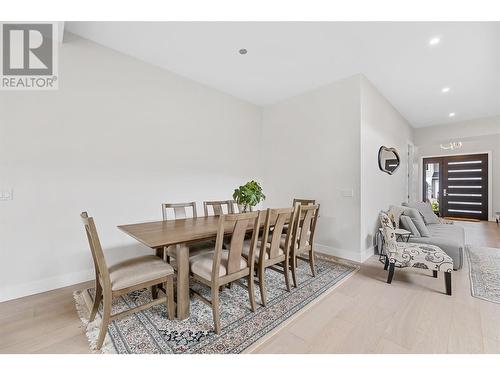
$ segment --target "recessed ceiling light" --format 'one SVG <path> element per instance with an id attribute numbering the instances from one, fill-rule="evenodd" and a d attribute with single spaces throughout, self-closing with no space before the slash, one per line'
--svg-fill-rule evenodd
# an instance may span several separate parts
<path id="1" fill-rule="evenodd" d="M 433 46 L 438 44 L 440 43 L 440 39 L 439 37 L 435 37 L 429 40 L 429 45 Z"/>
<path id="2" fill-rule="evenodd" d="M 247 54 L 247 50 L 243 48 L 244 49 L 240 49 L 239 52 L 239 54 L 243 55 Z"/>
<path id="3" fill-rule="evenodd" d="M 443 93 L 447 93 L 451 90 L 450 89 L 449 87 L 446 87 L 442 88 L 441 92 Z"/>
<path id="4" fill-rule="evenodd" d="M 451 117 L 455 117 L 455 113 L 453 112 L 451 112 L 451 114 L 450 112 L 448 116 Z"/>

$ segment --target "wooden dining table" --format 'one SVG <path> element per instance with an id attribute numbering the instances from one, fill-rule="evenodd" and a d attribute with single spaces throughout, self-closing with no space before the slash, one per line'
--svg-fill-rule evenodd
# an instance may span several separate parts
<path id="1" fill-rule="evenodd" d="M 190 314 L 189 268 L 189 245 L 201 241 L 216 238 L 219 220 L 219 216 L 208 216 L 206 217 L 189 218 L 124 225 L 119 225 L 118 228 L 143 244 L 156 251 L 156 255 L 163 259 L 165 248 L 169 246 L 175 246 L 175 256 L 177 267 L 177 279 L 176 283 L 177 295 L 177 318 L 181 320 L 187 319 Z M 233 230 L 232 223 L 229 222 L 225 228 L 225 234 L 230 234 Z M 253 224 L 249 223 L 248 231 L 253 230 Z"/>

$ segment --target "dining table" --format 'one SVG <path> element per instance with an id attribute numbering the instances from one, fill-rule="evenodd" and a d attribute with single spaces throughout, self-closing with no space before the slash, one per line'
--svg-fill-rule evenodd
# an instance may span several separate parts
<path id="1" fill-rule="evenodd" d="M 206 216 L 200 217 L 148 222 L 133 224 L 119 225 L 118 229 L 155 251 L 156 255 L 164 259 L 164 253 L 166 248 L 171 246 L 175 247 L 175 256 L 177 271 L 176 289 L 177 293 L 177 298 L 176 302 L 177 310 L 177 319 L 182 320 L 189 318 L 190 312 L 189 266 L 189 257 L 190 245 L 199 242 L 216 238 L 220 216 Z M 233 223 L 227 222 L 224 228 L 225 234 L 231 234 L 233 230 Z M 252 231 L 253 227 L 253 223 L 249 223 L 248 231 Z M 263 219 L 260 225 L 264 225 Z"/>

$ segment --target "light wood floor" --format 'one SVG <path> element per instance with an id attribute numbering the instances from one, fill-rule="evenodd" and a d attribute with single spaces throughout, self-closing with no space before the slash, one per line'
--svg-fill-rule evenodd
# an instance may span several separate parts
<path id="1" fill-rule="evenodd" d="M 500 305 L 471 297 L 467 262 L 461 270 L 453 274 L 453 297 L 446 296 L 443 275 L 436 280 L 427 274 L 397 269 L 392 285 L 385 284 L 386 274 L 382 265 L 375 256 L 363 264 L 360 271 L 256 349 L 256 353 L 500 353 Z M 90 353 L 83 329 L 75 311 L 72 292 L 93 284 L 84 283 L 0 304 L 0 353 Z M 500 248 L 500 229 L 495 223 L 458 223 L 466 228 L 467 242 L 479 246 Z"/>

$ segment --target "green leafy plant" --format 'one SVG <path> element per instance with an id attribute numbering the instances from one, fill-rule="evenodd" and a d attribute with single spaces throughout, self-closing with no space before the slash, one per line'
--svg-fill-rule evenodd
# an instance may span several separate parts
<path id="1" fill-rule="evenodd" d="M 431 203 L 432 209 L 434 212 L 439 212 L 439 204 L 437 200 L 435 201 L 434 201 Z"/>
<path id="2" fill-rule="evenodd" d="M 244 206 L 243 211 L 247 211 L 249 207 L 253 207 L 262 201 L 266 198 L 259 183 L 253 180 L 248 182 L 244 185 L 240 186 L 235 190 L 233 194 L 233 198 L 237 204 Z"/>

